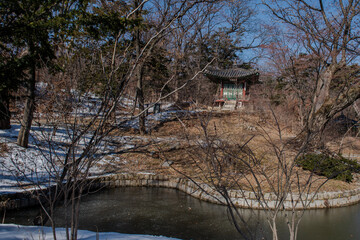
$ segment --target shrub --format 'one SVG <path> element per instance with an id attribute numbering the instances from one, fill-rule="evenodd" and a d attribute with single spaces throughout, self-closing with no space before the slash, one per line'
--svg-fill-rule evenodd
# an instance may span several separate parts
<path id="1" fill-rule="evenodd" d="M 330 179 L 335 179 L 343 181 L 350 182 L 353 180 L 352 173 L 360 173 L 360 165 L 354 160 L 347 159 L 341 156 L 332 157 L 332 156 L 325 154 L 317 154 L 311 153 L 313 154 L 306 154 L 297 160 L 298 165 L 302 167 L 303 169 L 308 170 L 315 173 L 315 174 L 324 176 Z"/>
<path id="2" fill-rule="evenodd" d="M 7 144 L 5 143 L 0 143 L 0 156 L 4 156 L 9 150 Z"/>

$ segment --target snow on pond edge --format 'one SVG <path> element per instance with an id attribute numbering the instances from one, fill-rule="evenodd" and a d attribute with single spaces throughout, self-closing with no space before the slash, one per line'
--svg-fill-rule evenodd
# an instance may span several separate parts
<path id="1" fill-rule="evenodd" d="M 53 239 L 52 229 L 49 227 L 27 226 L 18 225 L 12 224 L 0 224 L 0 240 L 7 240 L 40 239 L 44 239 L 49 240 Z M 103 232 L 99 233 L 83 230 L 78 230 L 78 239 L 85 240 L 107 239 L 108 240 L 114 239 L 119 240 L 176 240 L 175 238 L 171 238 L 159 236 L 144 235 L 134 234 L 126 234 L 111 232 Z M 57 228 L 57 240 L 66 240 L 66 232 L 65 228 Z M 98 233 L 98 238 L 96 237 Z"/>

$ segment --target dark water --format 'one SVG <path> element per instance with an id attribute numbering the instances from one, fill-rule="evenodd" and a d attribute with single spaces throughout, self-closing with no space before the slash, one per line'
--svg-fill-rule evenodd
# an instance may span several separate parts
<path id="1" fill-rule="evenodd" d="M 242 239 L 231 223 L 225 207 L 200 201 L 176 190 L 159 188 L 117 188 L 104 191 L 84 197 L 81 207 L 80 229 L 104 232 L 104 231 L 158 235 L 187 239 Z M 300 224 L 298 239 L 330 240 L 360 239 L 360 204 L 348 207 L 323 210 L 307 210 Z M 256 235 L 258 239 L 271 239 L 271 234 L 265 222 L 262 211 L 241 210 L 249 225 L 250 232 Z M 6 212 L 6 223 L 29 224 L 36 212 L 34 208 L 20 211 Z M 283 218 L 279 222 L 280 227 L 279 231 L 280 239 L 288 239 L 286 227 Z M 61 226 L 65 226 L 63 209 L 59 209 L 57 223 Z M 261 223 L 257 225 L 259 218 Z"/>

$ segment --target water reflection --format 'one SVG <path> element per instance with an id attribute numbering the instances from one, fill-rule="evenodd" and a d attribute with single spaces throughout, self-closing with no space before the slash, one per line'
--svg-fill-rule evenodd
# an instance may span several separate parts
<path id="1" fill-rule="evenodd" d="M 231 223 L 225 207 L 200 201 L 176 190 L 160 188 L 146 188 L 120 188 L 106 190 L 84 197 L 81 207 L 80 228 L 95 231 L 102 231 L 159 235 L 187 239 L 242 239 Z M 321 210 L 310 210 L 305 213 L 300 225 L 299 239 L 333 240 L 360 239 L 360 204 L 354 206 L 335 209 Z M 250 224 L 250 231 L 257 236 L 257 239 L 271 238 L 270 232 L 264 220 L 262 211 L 241 210 Z M 22 211 L 8 212 L 6 216 L 6 223 L 31 224 L 31 219 L 36 213 L 35 208 Z M 285 224 L 280 224 L 279 234 L 281 239 L 288 239 L 287 230 Z M 59 208 L 57 221 L 59 225 L 64 226 L 64 210 Z M 261 225 L 258 224 L 260 218 Z"/>

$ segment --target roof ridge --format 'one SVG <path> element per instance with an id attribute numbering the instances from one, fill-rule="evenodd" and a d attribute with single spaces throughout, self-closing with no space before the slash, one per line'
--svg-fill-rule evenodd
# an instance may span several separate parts
<path id="1" fill-rule="evenodd" d="M 209 77 L 226 78 L 240 78 L 249 77 L 253 75 L 258 74 L 258 71 L 255 69 L 236 68 L 226 69 L 213 69 L 209 68 L 204 71 L 204 74 Z"/>

